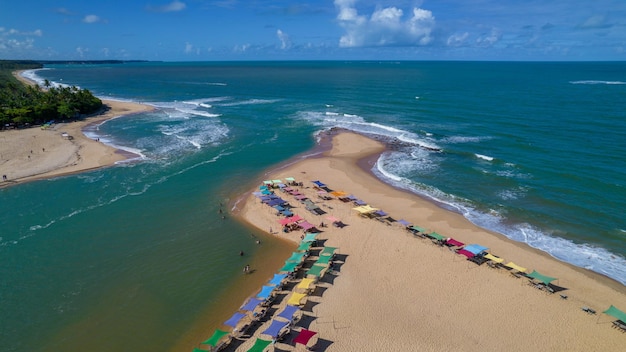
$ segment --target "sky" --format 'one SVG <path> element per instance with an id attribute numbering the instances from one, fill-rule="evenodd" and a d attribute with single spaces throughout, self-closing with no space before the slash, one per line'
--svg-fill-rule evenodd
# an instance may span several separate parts
<path id="1" fill-rule="evenodd" d="M 471 60 L 560 61 L 626 61 L 626 0 L 304 0 L 101 0 L 95 1 L 71 0 L 0 0 L 0 59 L 65 60 L 149 60 L 172 61 L 289 60 Z"/>

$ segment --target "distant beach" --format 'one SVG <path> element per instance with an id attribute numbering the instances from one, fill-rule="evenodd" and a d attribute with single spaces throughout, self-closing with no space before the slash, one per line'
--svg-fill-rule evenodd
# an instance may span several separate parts
<path id="1" fill-rule="evenodd" d="M 12 185 L 28 181 L 76 173 L 111 165 L 128 157 L 128 153 L 118 150 L 99 141 L 87 137 L 83 132 L 85 128 L 98 124 L 115 117 L 151 111 L 153 107 L 137 103 L 108 100 L 102 100 L 106 108 L 102 113 L 72 122 L 55 123 L 44 129 L 37 126 L 25 129 L 2 131 L 0 135 L 0 175 L 6 175 L 7 180 L 0 183 L 0 187 Z M 27 85 L 35 83 L 23 77 L 19 72 L 15 72 L 14 76 Z"/>
<path id="2" fill-rule="evenodd" d="M 337 274 L 320 280 L 319 287 L 309 299 L 315 304 L 305 305 L 304 313 L 310 317 L 305 327 L 318 333 L 327 351 L 404 350 L 436 351 L 499 350 L 531 351 L 540 350 L 587 351 L 592 350 L 619 351 L 623 346 L 625 336 L 611 327 L 612 318 L 600 313 L 612 304 L 623 305 L 626 299 L 623 285 L 601 275 L 559 261 L 542 252 L 475 226 L 460 215 L 443 209 L 414 195 L 391 187 L 381 182 L 359 164 L 371 160 L 386 148 L 383 144 L 358 134 L 344 132 L 323 138 L 332 138 L 332 149 L 320 157 L 309 158 L 265 174 L 270 180 L 294 177 L 305 185 L 300 190 L 311 199 L 319 203 L 326 215 L 316 216 L 305 210 L 298 201 L 278 192 L 294 206 L 294 212 L 314 224 L 328 221 L 325 217 L 332 215 L 348 225 L 344 228 L 326 227 L 318 237 L 328 246 L 336 247 L 345 260 Z M 395 220 L 403 219 L 413 224 L 467 244 L 477 243 L 489 248 L 489 252 L 528 269 L 558 278 L 554 283 L 561 291 L 551 294 L 529 285 L 530 279 L 513 277 L 505 268 L 496 269 L 470 262 L 465 257 L 423 238 L 416 237 L 398 223 L 387 223 L 361 217 L 352 209 L 355 205 L 337 200 L 321 200 L 313 187 L 315 179 L 323 182 L 330 189 L 347 192 L 388 213 Z M 237 212 L 246 221 L 263 230 L 279 226 L 273 210 L 251 195 Z M 278 230 L 276 235 L 298 243 L 301 231 L 284 234 Z M 254 338 L 249 338 L 238 350 L 244 351 L 253 344 Z M 596 317 L 583 311 L 584 306 L 599 312 Z M 282 350 L 289 348 L 288 340 L 276 346 Z"/>

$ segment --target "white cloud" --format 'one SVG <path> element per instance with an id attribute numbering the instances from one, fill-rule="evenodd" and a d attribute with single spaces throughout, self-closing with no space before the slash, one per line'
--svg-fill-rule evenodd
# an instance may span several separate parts
<path id="1" fill-rule="evenodd" d="M 500 31 L 498 29 L 494 28 L 493 28 L 490 33 L 489 33 L 478 38 L 477 38 L 476 42 L 478 46 L 483 47 L 490 47 L 497 43 L 500 39 L 502 35 Z"/>
<path id="2" fill-rule="evenodd" d="M 457 47 L 461 46 L 465 44 L 469 36 L 469 32 L 466 32 L 462 33 L 456 33 L 448 37 L 446 44 L 451 47 Z"/>
<path id="3" fill-rule="evenodd" d="M 192 53 L 193 49 L 193 45 L 189 43 L 186 43 L 185 46 L 184 52 L 187 54 Z"/>
<path id="4" fill-rule="evenodd" d="M 86 15 L 83 19 L 82 21 L 85 23 L 90 23 L 88 24 L 100 22 L 102 21 L 99 16 L 95 15 Z"/>
<path id="5" fill-rule="evenodd" d="M 291 46 L 291 42 L 288 35 L 281 30 L 279 28 L 276 33 L 278 38 L 281 42 L 281 49 L 286 50 L 284 49 L 289 49 Z"/>
<path id="6" fill-rule="evenodd" d="M 369 17 L 359 14 L 356 8 L 357 0 L 335 0 L 334 4 L 338 11 L 337 18 L 340 25 L 345 29 L 345 33 L 340 39 L 339 46 L 344 47 L 425 45 L 432 41 L 431 34 L 435 25 L 435 19 L 431 11 L 418 8 L 412 9 L 410 18 L 406 18 L 403 10 L 396 7 L 377 8 Z"/>
<path id="7" fill-rule="evenodd" d="M 611 27 L 611 24 L 607 23 L 606 20 L 605 16 L 601 15 L 593 15 L 585 20 L 585 21 L 577 26 L 578 28 L 583 29 L 588 29 L 607 28 Z"/>
<path id="8" fill-rule="evenodd" d="M 153 6 L 149 5 L 145 7 L 148 11 L 159 12 L 176 12 L 184 10 L 186 8 L 186 4 L 184 2 L 178 1 L 177 0 L 168 4 L 160 6 Z"/>
<path id="9" fill-rule="evenodd" d="M 75 49 L 79 56 L 79 57 L 83 58 L 85 53 L 88 53 L 89 49 L 87 48 L 78 47 Z"/>

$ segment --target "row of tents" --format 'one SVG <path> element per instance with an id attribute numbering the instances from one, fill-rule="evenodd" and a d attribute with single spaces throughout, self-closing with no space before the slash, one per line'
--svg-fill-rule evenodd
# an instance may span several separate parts
<path id="1" fill-rule="evenodd" d="M 281 339 L 290 332 L 301 317 L 301 309 L 306 303 L 308 297 L 314 290 L 318 281 L 328 269 L 334 257 L 337 247 L 323 247 L 319 249 L 318 257 L 308 269 L 302 268 L 317 240 L 318 232 L 305 232 L 297 248 L 278 271 L 259 291 L 255 296 L 248 299 L 224 324 L 229 329 L 216 329 L 211 337 L 201 343 L 211 351 L 217 351 L 229 345 L 233 338 L 244 338 L 249 330 L 254 326 L 260 323 L 275 300 L 278 292 L 282 290 L 288 280 L 296 280 L 300 271 L 304 270 L 302 277 L 287 297 L 286 304 L 271 320 L 270 325 L 262 331 L 248 351 L 263 352 L 273 343 Z M 285 216 L 278 221 L 282 225 L 296 223 L 306 231 L 318 231 L 315 227 L 299 216 L 283 210 L 289 209 L 287 201 L 275 195 L 273 189 L 282 189 L 290 187 L 279 180 L 264 181 L 264 183 L 255 194 L 263 203 L 276 209 L 283 207 L 279 213 Z M 296 344 L 309 345 L 318 333 L 301 327 L 292 342 Z M 292 185 L 298 185 L 293 178 L 285 179 Z M 194 352 L 206 351 L 205 349 L 195 348 Z"/>
<path id="2" fill-rule="evenodd" d="M 427 238 L 431 239 L 434 243 L 451 248 L 458 254 L 465 256 L 469 260 L 479 265 L 486 263 L 493 268 L 504 268 L 512 273 L 515 277 L 524 277 L 529 278 L 534 285 L 551 293 L 555 292 L 556 289 L 562 290 L 563 288 L 555 286 L 551 283 L 559 279 L 541 273 L 536 270 L 528 273 L 528 269 L 517 264 L 511 261 L 505 263 L 504 259 L 490 252 L 488 247 L 478 244 L 466 244 L 453 238 L 444 236 L 435 232 L 429 232 L 425 228 L 415 225 L 403 219 L 395 220 L 389 214 L 378 208 L 373 207 L 366 202 L 353 195 L 350 195 L 342 191 L 333 191 L 325 184 L 319 181 L 313 181 L 315 184 L 344 202 L 352 202 L 355 206 L 353 209 L 361 216 L 391 222 L 396 222 L 418 237 Z M 623 331 L 626 331 L 626 313 L 612 305 L 602 312 L 618 319 L 612 324 Z"/>

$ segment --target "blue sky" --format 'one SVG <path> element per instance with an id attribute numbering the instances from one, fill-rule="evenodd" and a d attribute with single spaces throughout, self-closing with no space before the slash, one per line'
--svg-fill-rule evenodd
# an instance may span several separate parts
<path id="1" fill-rule="evenodd" d="M 626 60 L 626 0 L 394 0 L 386 1 L 364 0 L 314 0 L 302 1 L 280 0 L 146 0 L 107 1 L 60 0 L 0 0 L 0 59 L 30 59 L 51 60 L 74 59 L 96 60 L 100 59 L 186 61 L 231 60 L 457 60 Z"/>

